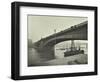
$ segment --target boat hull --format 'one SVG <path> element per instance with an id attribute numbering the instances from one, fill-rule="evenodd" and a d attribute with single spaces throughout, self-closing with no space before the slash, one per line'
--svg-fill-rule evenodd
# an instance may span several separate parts
<path id="1" fill-rule="evenodd" d="M 78 50 L 74 51 L 68 51 L 64 52 L 64 57 L 76 55 L 80 54 L 84 54 L 84 50 Z"/>

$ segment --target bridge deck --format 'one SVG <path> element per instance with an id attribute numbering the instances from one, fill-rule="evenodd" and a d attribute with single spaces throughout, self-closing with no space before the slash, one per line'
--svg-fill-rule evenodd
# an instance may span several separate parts
<path id="1" fill-rule="evenodd" d="M 64 33 L 72 31 L 78 29 L 82 28 L 84 25 L 87 25 L 88 21 L 84 21 L 86 22 L 83 22 L 79 24 L 72 26 L 69 28 L 59 32 L 46 37 L 39 40 L 38 42 L 40 42 L 42 40 L 50 39 L 52 37 L 59 36 L 63 34 Z"/>

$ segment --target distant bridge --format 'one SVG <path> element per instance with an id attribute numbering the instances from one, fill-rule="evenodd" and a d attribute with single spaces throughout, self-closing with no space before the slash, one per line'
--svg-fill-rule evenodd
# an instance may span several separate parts
<path id="1" fill-rule="evenodd" d="M 79 24 L 72 26 L 69 28 L 59 32 L 51 35 L 47 37 L 43 38 L 42 39 L 38 41 L 33 44 L 33 48 L 34 48 L 39 51 L 43 53 L 41 56 L 48 59 L 49 57 L 50 59 L 54 58 L 54 45 L 61 42 L 71 40 L 87 40 L 88 38 L 87 34 L 88 32 L 88 22 L 86 21 L 84 22 L 83 22 Z"/>

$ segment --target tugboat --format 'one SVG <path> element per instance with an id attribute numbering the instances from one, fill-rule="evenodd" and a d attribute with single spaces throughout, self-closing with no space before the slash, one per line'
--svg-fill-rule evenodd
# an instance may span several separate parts
<path id="1" fill-rule="evenodd" d="M 84 54 L 84 50 L 81 50 L 79 45 L 79 47 L 78 50 L 76 46 L 75 48 L 75 45 L 74 40 L 71 40 L 71 47 L 67 50 L 66 51 L 65 53 L 64 51 L 64 57 L 73 56 L 73 55 Z"/>

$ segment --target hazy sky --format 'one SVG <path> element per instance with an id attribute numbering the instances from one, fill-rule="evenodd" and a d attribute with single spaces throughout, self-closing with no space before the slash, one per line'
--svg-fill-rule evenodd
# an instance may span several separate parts
<path id="1" fill-rule="evenodd" d="M 35 42 L 41 39 L 41 37 L 44 38 L 47 36 L 54 34 L 54 30 L 55 28 L 57 33 L 58 32 L 62 30 L 64 30 L 71 27 L 72 26 L 78 24 L 87 20 L 88 20 L 87 17 L 75 17 L 61 16 L 47 16 L 33 15 L 28 15 L 28 39 L 32 39 L 33 42 Z"/>

